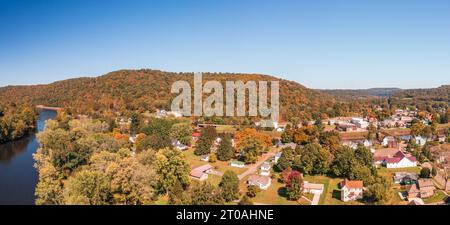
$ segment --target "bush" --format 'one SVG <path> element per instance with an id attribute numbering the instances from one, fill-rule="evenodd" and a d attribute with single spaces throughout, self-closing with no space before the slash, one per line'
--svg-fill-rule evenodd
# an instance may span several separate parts
<path id="1" fill-rule="evenodd" d="M 249 186 L 248 186 L 246 195 L 251 198 L 257 197 L 255 196 L 261 191 L 257 186 L 251 185 Z"/>
<path id="2" fill-rule="evenodd" d="M 429 178 L 431 173 L 430 169 L 428 168 L 422 168 L 419 175 L 420 178 Z"/>

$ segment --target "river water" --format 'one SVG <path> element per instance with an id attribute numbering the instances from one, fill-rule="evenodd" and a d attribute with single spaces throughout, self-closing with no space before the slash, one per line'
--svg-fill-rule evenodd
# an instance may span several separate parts
<path id="1" fill-rule="evenodd" d="M 0 205 L 34 205 L 35 199 L 34 193 L 38 178 L 37 170 L 33 167 L 34 161 L 32 154 L 35 153 L 39 146 L 35 134 L 34 134 L 26 138 L 0 145 Z M 42 110 L 37 123 L 38 131 L 42 131 L 44 129 L 45 121 L 56 117 L 56 111 Z"/>

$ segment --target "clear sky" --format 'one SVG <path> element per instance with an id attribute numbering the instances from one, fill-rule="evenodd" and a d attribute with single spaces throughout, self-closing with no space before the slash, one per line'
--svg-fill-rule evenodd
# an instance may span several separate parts
<path id="1" fill-rule="evenodd" d="M 58 80 L 82 76 L 96 76 L 118 69 L 150 68 L 171 71 L 199 72 L 203 71 L 263 73 L 299 82 L 310 88 L 347 88 L 398 87 L 405 88 L 434 87 L 450 83 L 450 0 L 297 0 L 293 1 L 257 0 L 163 0 L 130 1 L 112 0 L 58 0 L 50 1 L 0 0 L 0 85 L 49 83 Z"/>

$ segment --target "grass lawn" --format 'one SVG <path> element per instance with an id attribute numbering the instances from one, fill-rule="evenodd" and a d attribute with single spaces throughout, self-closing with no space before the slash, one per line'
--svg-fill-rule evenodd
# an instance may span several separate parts
<path id="1" fill-rule="evenodd" d="M 205 162 L 200 160 L 200 156 L 195 155 L 193 149 L 189 149 L 189 150 L 183 152 L 189 165 L 193 168 L 207 164 L 209 164 L 216 168 L 214 169 L 222 173 L 227 172 L 225 171 L 230 170 L 234 172 L 238 175 L 246 171 L 248 169 L 246 168 L 241 168 L 231 167 L 228 162 L 216 161 L 218 162 L 213 163 Z"/>
<path id="2" fill-rule="evenodd" d="M 234 134 L 237 130 L 234 126 L 230 125 L 217 125 L 216 129 L 217 133 L 230 133 Z"/>
<path id="3" fill-rule="evenodd" d="M 340 198 L 340 194 L 339 183 L 343 180 L 339 178 L 332 178 L 325 176 L 305 176 L 305 180 L 311 183 L 320 183 L 324 184 L 324 192 L 321 196 L 320 200 L 319 201 L 319 205 L 360 205 L 364 203 L 362 203 L 357 201 L 345 202 L 341 201 Z"/>
<path id="4" fill-rule="evenodd" d="M 444 200 L 446 196 L 444 192 L 439 190 L 440 191 L 436 191 L 436 192 L 432 197 L 423 199 L 424 203 L 427 204 L 436 203 Z"/>
<path id="5" fill-rule="evenodd" d="M 392 175 L 396 172 L 406 172 L 415 173 L 419 174 L 421 169 L 420 167 L 416 167 L 398 168 L 394 168 L 390 169 L 383 167 L 382 167 L 378 169 L 378 174 L 381 175 L 385 175 L 394 176 Z"/>
<path id="6" fill-rule="evenodd" d="M 303 204 L 310 205 L 308 204 L 310 203 L 303 199 L 298 202 L 296 201 L 292 201 L 288 200 L 283 196 L 284 194 L 284 184 L 278 183 L 274 178 L 272 181 L 272 185 L 267 189 L 269 190 L 263 190 L 257 194 L 257 196 L 250 200 L 256 203 L 259 203 L 273 205 L 296 205 Z"/>
<path id="7" fill-rule="evenodd" d="M 163 195 L 165 196 L 161 196 L 155 203 L 157 205 L 168 205 L 168 195 Z"/>

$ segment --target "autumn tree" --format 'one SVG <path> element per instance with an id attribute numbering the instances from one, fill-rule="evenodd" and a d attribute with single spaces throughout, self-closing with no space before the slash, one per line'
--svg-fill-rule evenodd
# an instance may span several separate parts
<path id="1" fill-rule="evenodd" d="M 191 144 L 192 126 L 188 123 L 178 123 L 176 124 L 175 124 L 171 127 L 170 134 L 171 139 L 174 139 L 179 141 L 183 144 L 185 145 L 189 145 Z"/>
<path id="2" fill-rule="evenodd" d="M 258 157 L 264 152 L 267 151 L 268 147 L 272 145 L 272 140 L 270 136 L 266 134 L 260 133 L 254 129 L 247 128 L 242 131 L 236 133 L 235 137 L 236 145 L 236 149 L 240 154 L 242 156 L 242 160 L 247 163 L 252 163 L 256 162 Z"/>
<path id="3" fill-rule="evenodd" d="M 110 188 L 108 179 L 105 174 L 95 171 L 83 170 L 68 179 L 65 184 L 64 194 L 64 198 L 65 204 L 74 205 L 80 204 L 83 205 L 103 205 L 108 204 L 109 200 L 111 197 L 110 192 Z"/>
<path id="4" fill-rule="evenodd" d="M 202 182 L 200 183 L 192 186 L 190 190 L 191 202 L 192 205 L 222 205 L 224 204 L 224 200 L 222 197 L 218 188 L 207 182 Z"/>
<path id="5" fill-rule="evenodd" d="M 289 200 L 297 200 L 302 196 L 303 190 L 303 178 L 300 172 L 294 170 L 291 173 L 286 184 L 286 193 Z"/>

